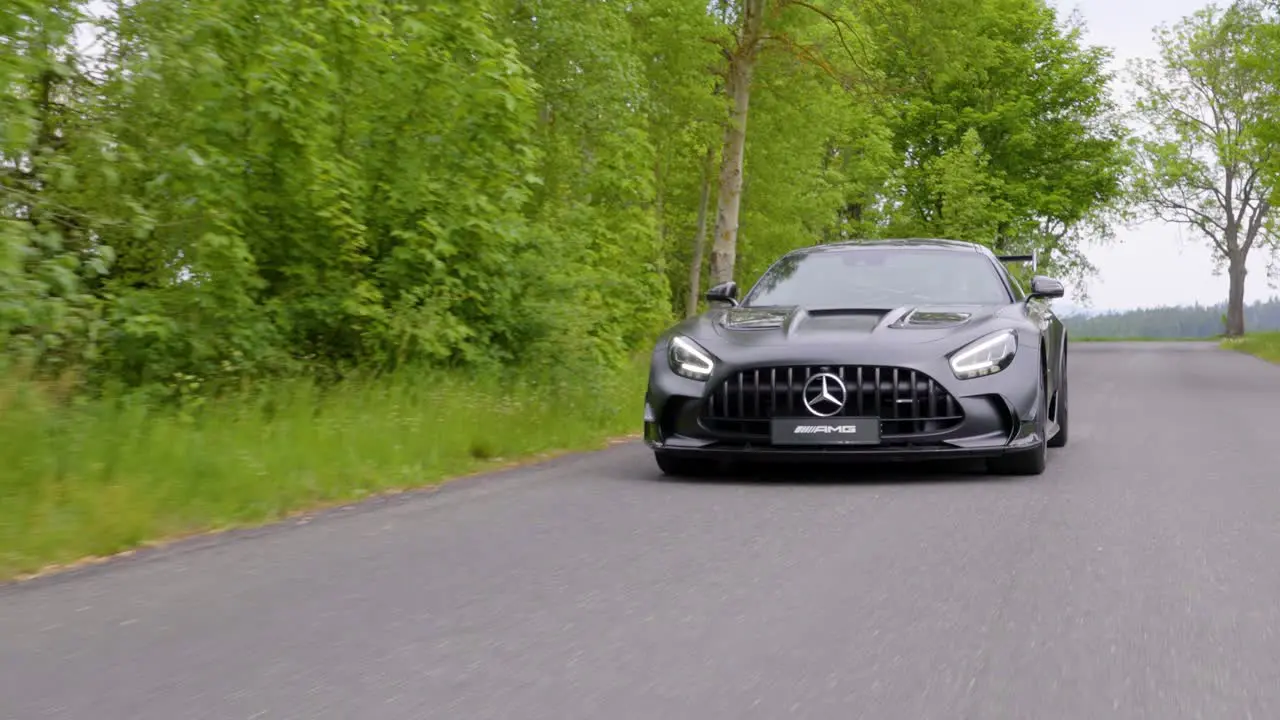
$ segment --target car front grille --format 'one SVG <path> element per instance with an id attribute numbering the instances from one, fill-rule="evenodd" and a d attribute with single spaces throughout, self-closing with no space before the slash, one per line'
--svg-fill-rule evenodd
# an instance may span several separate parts
<path id="1" fill-rule="evenodd" d="M 897 367 L 844 365 L 840 366 L 796 366 L 768 367 L 739 371 L 721 382 L 705 401 L 702 419 L 704 427 L 716 433 L 768 438 L 770 420 L 775 417 L 815 417 L 804 405 L 804 385 L 814 374 L 827 372 L 842 378 L 848 396 L 842 409 L 829 417 L 875 417 L 881 420 L 882 441 L 908 440 L 913 437 L 943 432 L 963 422 L 964 413 L 956 399 L 931 377 L 919 371 Z"/>

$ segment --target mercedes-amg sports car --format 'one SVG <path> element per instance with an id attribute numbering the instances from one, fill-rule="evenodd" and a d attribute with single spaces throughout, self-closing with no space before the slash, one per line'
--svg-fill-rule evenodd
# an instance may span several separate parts
<path id="1" fill-rule="evenodd" d="M 1048 447 L 1065 446 L 1068 432 L 1067 341 L 1065 329 L 1047 302 L 1064 294 L 1062 282 L 1036 274 L 1025 290 L 1004 263 L 1034 261 L 1035 255 L 997 256 L 982 245 L 951 240 L 911 239 L 826 244 L 795 250 L 776 260 L 739 302 L 733 281 L 712 287 L 705 295 L 713 308 L 667 329 L 655 343 L 645 401 L 644 436 L 664 474 L 701 475 L 734 460 L 832 461 L 985 458 L 989 472 L 1034 475 L 1045 471 Z"/>

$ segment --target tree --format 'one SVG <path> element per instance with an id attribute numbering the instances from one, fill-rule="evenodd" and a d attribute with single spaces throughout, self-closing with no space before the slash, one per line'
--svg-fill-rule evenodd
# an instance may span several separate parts
<path id="1" fill-rule="evenodd" d="M 716 181 L 716 164 L 725 119 L 720 97 L 724 81 L 715 70 L 722 60 L 719 45 L 704 41 L 722 31 L 722 19 L 702 5 L 681 0 L 646 0 L 630 3 L 629 17 L 632 27 L 634 48 L 645 68 L 647 99 L 648 133 L 655 148 L 654 206 L 663 264 L 672 293 L 672 307 L 683 306 L 686 314 L 695 314 L 699 308 L 710 205 Z"/>
<path id="2" fill-rule="evenodd" d="M 1142 129 L 1133 144 L 1137 161 L 1133 182 L 1134 197 L 1147 217 L 1191 227 L 1208 240 L 1219 269 L 1225 263 L 1229 279 L 1226 335 L 1239 336 L 1245 332 L 1244 295 L 1247 259 L 1254 248 L 1274 248 L 1275 236 L 1269 223 L 1275 183 L 1269 169 L 1274 160 L 1268 129 L 1276 91 L 1263 70 L 1250 60 L 1266 21 L 1261 8 L 1250 2 L 1235 2 L 1224 11 L 1212 6 L 1197 12 L 1173 26 L 1157 29 L 1160 58 L 1134 63 L 1133 76 L 1138 92 L 1134 108 Z"/>
<path id="3" fill-rule="evenodd" d="M 978 241 L 1008 253 L 1037 248 L 1052 271 L 1075 279 L 1089 270 L 1082 248 L 1082 239 L 1106 234 L 1123 193 L 1125 127 L 1109 92 L 1108 50 L 1083 43 L 1083 24 L 1078 15 L 1059 17 L 1053 8 L 1037 0 L 935 0 L 909 3 L 867 0 L 867 22 L 877 42 L 877 66 L 883 71 L 895 153 L 901 160 L 881 191 L 880 208 L 862 208 L 868 224 L 888 235 L 931 234 Z"/>
<path id="4" fill-rule="evenodd" d="M 731 48 L 726 48 L 727 69 L 725 73 L 726 93 L 730 100 L 730 108 L 725 128 L 718 188 L 716 219 L 711 259 L 711 283 L 716 284 L 732 279 L 735 260 L 736 240 L 742 192 L 747 124 L 752 78 L 762 39 L 763 23 L 767 0 L 741 0 L 735 41 Z"/>
<path id="5" fill-rule="evenodd" d="M 204 394 L 251 380 L 296 373 L 327 380 L 418 365 L 535 366 L 568 373 L 615 369 L 678 313 L 696 312 L 705 282 L 755 276 L 784 251 L 820 242 L 919 230 L 1013 243 L 1073 233 L 1114 194 L 1116 157 L 1106 102 L 1105 54 L 1083 46 L 1040 0 L 753 0 L 585 2 L 578 0 L 252 2 L 243 0 L 9 0 L 16 11 L 0 15 L 0 140 L 0 363 L 26 352 L 49 371 L 69 366 L 88 381 L 173 391 L 178 378 L 199 377 Z M 72 42 L 90 16 L 98 16 L 100 53 Z"/>
<path id="6" fill-rule="evenodd" d="M 78 4 L 69 0 L 20 0 L 0 14 L 0 156 L 0 349 L 0 368 L 18 359 L 55 371 L 80 364 L 93 352 L 88 339 L 97 331 L 98 303 L 84 286 L 108 270 L 112 251 L 97 240 L 104 223 L 92 205 L 110 194 L 101 166 L 103 157 L 99 134 L 88 125 L 82 110 L 92 86 L 74 50 L 73 29 L 83 16 Z"/>
<path id="7" fill-rule="evenodd" d="M 706 153 L 704 167 L 704 176 L 702 180 L 692 255 L 689 266 L 689 285 L 685 305 L 685 317 L 691 317 L 697 314 L 700 299 L 701 273 L 705 248 L 708 208 L 710 199 L 711 179 L 714 157 L 713 150 L 709 148 Z"/>
<path id="8" fill-rule="evenodd" d="M 848 74 L 840 74 L 822 50 L 824 45 L 839 47 L 844 56 L 853 58 L 849 37 L 855 34 L 853 21 L 836 11 L 805 0 L 720 0 L 721 15 L 733 29 L 732 39 L 719 39 L 725 61 L 723 72 L 724 86 L 729 106 L 724 131 L 718 187 L 716 217 L 710 265 L 711 283 L 718 284 L 732 279 L 736 262 L 738 229 L 743 191 L 748 120 L 754 76 L 761 53 L 769 46 L 781 48 L 793 57 L 822 69 L 843 84 L 849 84 Z M 835 43 L 805 42 L 787 30 L 784 12 L 793 8 L 817 18 L 827 25 L 836 39 Z"/>

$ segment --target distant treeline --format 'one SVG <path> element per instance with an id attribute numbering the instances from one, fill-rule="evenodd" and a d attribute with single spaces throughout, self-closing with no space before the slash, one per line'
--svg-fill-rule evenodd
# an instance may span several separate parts
<path id="1" fill-rule="evenodd" d="M 1149 308 L 1088 316 L 1082 315 L 1067 316 L 1062 319 L 1073 337 L 1207 338 L 1224 334 L 1225 303 L 1206 306 L 1199 305 Z M 1266 301 L 1258 301 L 1245 307 L 1245 326 L 1250 332 L 1280 330 L 1280 298 L 1274 297 Z"/>

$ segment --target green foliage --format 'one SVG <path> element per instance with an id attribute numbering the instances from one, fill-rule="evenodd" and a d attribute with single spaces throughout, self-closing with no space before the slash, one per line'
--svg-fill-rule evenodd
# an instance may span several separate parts
<path id="1" fill-rule="evenodd" d="M 467 457 L 476 437 L 461 430 L 422 442 L 421 423 L 469 419 L 464 377 L 523 376 L 516 407 L 527 410 L 528 446 L 575 442 L 614 428 L 639 388 L 612 379 L 686 303 L 702 196 L 713 197 L 729 111 L 726 77 L 740 3 L 637 0 L 627 3 L 574 0 L 278 0 L 129 0 L 8 0 L 0 19 L 0 375 L 25 378 L 4 387 L 3 421 L 20 445 L 0 456 L 1 549 L 30 533 L 19 560 L 124 546 L 137 538 L 228 519 L 260 516 L 376 481 L 405 482 L 460 466 L 421 457 Z M 1058 268 L 1082 270 L 1078 237 L 1106 225 L 1122 158 L 1106 92 L 1105 56 L 1039 0 L 927 0 L 915 3 L 764 0 L 763 27 L 753 64 L 737 272 L 747 284 L 781 253 L 804 244 L 901 233 L 961 236 L 1016 250 L 1036 244 Z M 554 410 L 544 379 L 569 403 L 595 392 L 608 406 Z M 397 382 L 449 377 L 448 398 Z M 477 397 L 497 402 L 498 389 L 477 379 Z M 98 36 L 91 49 L 74 41 L 78 30 Z M 409 411 L 385 392 L 413 397 Z"/>
<path id="2" fill-rule="evenodd" d="M 43 373 L 77 372 L 95 388 L 167 386 L 173 395 L 188 376 L 214 394 L 254 378 L 296 375 L 328 379 L 413 366 L 488 366 L 551 358 L 585 367 L 617 365 L 682 307 L 709 158 L 714 167 L 726 116 L 723 44 L 737 22 L 731 7 L 661 0 L 619 4 L 560 0 L 257 2 L 246 0 L 145 0 L 112 6 L 96 25 L 101 53 L 91 56 L 72 44 L 72 31 L 90 24 L 78 0 L 21 0 L 20 12 L 6 14 L 0 56 L 0 103 L 6 118 L 0 169 L 0 324 L 7 362 L 34 363 Z M 739 254 L 745 282 L 792 247 L 837 239 L 905 233 L 966 237 L 1014 247 L 1035 244 L 1070 265 L 1074 237 L 1112 201 L 1117 160 L 1100 50 L 1082 47 L 1077 31 L 1036 0 L 846 4 L 779 0 L 768 5 L 763 49 L 756 63 Z"/>
<path id="3" fill-rule="evenodd" d="M 834 227 L 847 197 L 870 192 L 864 169 L 893 162 L 878 118 L 860 95 L 846 91 L 821 69 L 788 51 L 763 55 L 756 71 L 750 130 L 747 136 L 747 168 L 738 251 L 739 274 L 753 280 L 784 251 L 835 239 Z M 798 37 L 827 31 L 826 27 L 802 27 L 790 29 Z"/>
<path id="4" fill-rule="evenodd" d="M 106 271 L 112 259 L 111 249 L 93 244 L 94 233 L 105 223 L 80 208 L 88 200 L 86 187 L 105 178 L 91 163 L 93 144 L 102 140 L 75 111 L 74 103 L 82 100 L 86 81 L 74 55 L 66 52 L 72 30 L 80 16 L 74 3 L 22 0 L 0 20 L 0 107 L 0 349 L 0 365 L 34 364 L 49 372 L 60 372 L 91 360 L 99 327 L 100 298 L 87 291 L 86 284 Z"/>
<path id="5" fill-rule="evenodd" d="M 883 68 L 895 153 L 905 160 L 891 175 L 877 221 L 888 235 L 942 235 L 982 242 L 1006 253 L 1038 248 L 1046 260 L 1046 269 L 1072 279 L 1090 271 L 1082 249 L 1084 239 L 1108 233 L 1109 219 L 1122 199 L 1122 178 L 1126 162 L 1122 142 L 1125 132 L 1106 88 L 1111 78 L 1105 67 L 1109 51 L 1081 43 L 1082 23 L 1076 18 L 1061 19 L 1047 4 L 1033 0 L 965 0 L 961 2 L 870 3 L 868 13 L 875 35 L 883 38 L 878 48 L 878 65 Z"/>
<path id="6" fill-rule="evenodd" d="M 520 290 L 508 268 L 519 260 L 522 225 L 519 209 L 530 190 L 533 85 L 511 46 L 501 41 L 482 6 L 432 2 L 420 7 L 356 1 L 313 5 L 189 1 L 135 3 L 118 24 L 126 49 L 111 79 L 124 98 L 116 111 L 117 132 L 132 162 L 125 185 L 148 225 L 112 239 L 125 266 L 110 285 L 130 312 L 112 316 L 120 342 L 109 369 L 135 383 L 189 371 L 205 375 L 230 361 L 250 372 L 315 361 L 336 371 L 358 366 L 390 369 L 406 362 L 508 358 L 516 351 L 510 319 Z M 164 322 L 137 325 L 138 307 Z"/>
<path id="7" fill-rule="evenodd" d="M 1228 333 L 1236 336 L 1244 332 L 1242 311 L 1247 258 L 1251 250 L 1276 246 L 1270 220 L 1272 199 L 1277 183 L 1274 143 L 1279 138 L 1274 117 L 1280 92 L 1277 71 L 1258 59 L 1274 55 L 1273 18 L 1258 3 L 1241 1 L 1223 10 L 1213 6 L 1198 11 L 1172 27 L 1163 27 L 1157 32 L 1160 58 L 1134 63 L 1133 78 L 1139 92 L 1134 110 L 1144 130 L 1132 143 L 1136 162 L 1132 182 L 1133 201 L 1148 217 L 1188 226 L 1207 240 L 1218 267 L 1226 266 L 1229 272 Z"/>
<path id="8" fill-rule="evenodd" d="M 1241 337 L 1224 339 L 1221 347 L 1250 354 L 1274 363 L 1280 363 L 1280 331 L 1250 333 Z"/>
<path id="9" fill-rule="evenodd" d="M 537 282 L 521 311 L 527 322 L 542 326 L 545 342 L 558 356 L 567 351 L 565 338 L 584 343 L 591 363 L 615 361 L 642 342 L 670 317 L 669 294 L 663 278 L 662 248 L 656 234 L 654 168 L 656 156 L 643 110 L 647 104 L 645 66 L 632 44 L 632 30 L 624 7 L 613 3 L 582 3 L 571 0 L 540 0 L 514 4 L 509 30 L 538 83 L 540 119 L 536 133 L 541 151 L 538 174 L 542 182 L 525 209 L 530 235 L 529 247 L 543 255 L 532 280 Z"/>
<path id="10" fill-rule="evenodd" d="M 374 383 L 350 382 L 326 390 L 304 380 L 280 382 L 206 402 L 192 402 L 181 410 L 157 410 L 146 397 L 130 394 L 67 406 L 55 395 L 57 387 L 0 378 L 0 579 L 53 564 L 128 550 L 147 540 L 274 520 L 303 508 L 357 500 L 373 494 L 417 487 L 540 453 L 599 447 L 606 439 L 634 430 L 647 375 L 633 363 L 628 372 L 572 376 L 532 372 L 496 377 L 452 372 L 402 373 Z"/>
<path id="11" fill-rule="evenodd" d="M 688 272 L 691 262 L 707 154 L 718 155 L 724 112 L 718 95 L 721 79 L 711 71 L 721 60 L 715 45 L 700 38 L 717 36 L 722 30 L 715 17 L 697 4 L 680 0 L 652 0 L 634 5 L 630 15 L 633 47 L 644 68 L 646 98 L 647 132 L 655 153 L 653 168 L 655 228 L 658 237 L 661 265 L 672 307 L 680 307 L 688 291 Z"/>

